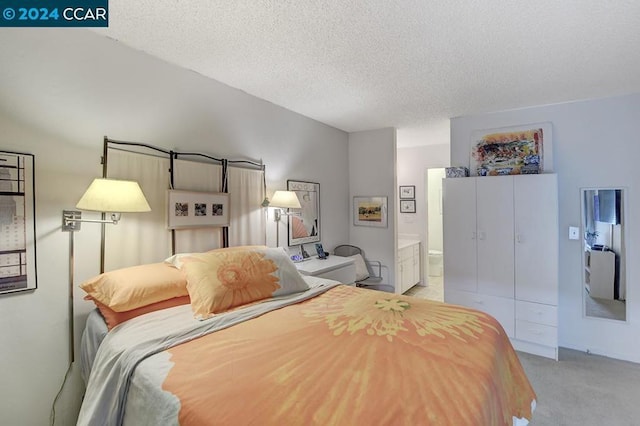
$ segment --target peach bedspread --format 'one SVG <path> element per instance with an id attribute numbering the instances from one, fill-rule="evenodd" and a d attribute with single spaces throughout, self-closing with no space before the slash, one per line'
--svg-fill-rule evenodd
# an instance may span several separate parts
<path id="1" fill-rule="evenodd" d="M 374 425 L 395 424 L 418 425 L 512 425 L 514 417 L 530 419 L 535 394 L 504 331 L 495 319 L 478 311 L 463 307 L 346 286 L 338 286 L 310 300 L 273 311 L 251 320 L 169 349 L 173 365 L 161 387 L 180 399 L 180 425 L 238 424 L 269 425 Z"/>

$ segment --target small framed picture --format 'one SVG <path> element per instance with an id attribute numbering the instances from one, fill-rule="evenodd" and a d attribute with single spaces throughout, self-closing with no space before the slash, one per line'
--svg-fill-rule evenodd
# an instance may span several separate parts
<path id="1" fill-rule="evenodd" d="M 199 192 L 176 190 L 169 190 L 167 193 L 168 207 L 167 212 L 167 225 L 169 229 L 179 229 L 229 226 L 230 219 L 229 210 L 229 193 L 215 193 Z"/>
<path id="2" fill-rule="evenodd" d="M 381 196 L 365 197 L 355 196 L 353 200 L 354 226 L 382 227 L 387 228 L 387 197 Z"/>
<path id="3" fill-rule="evenodd" d="M 401 200 L 404 199 L 415 199 L 415 186 L 413 185 L 407 185 L 405 186 L 400 186 L 399 189 L 399 197 Z"/>
<path id="4" fill-rule="evenodd" d="M 403 213 L 416 213 L 416 205 L 415 200 L 402 200 L 400 203 L 400 212 Z"/>

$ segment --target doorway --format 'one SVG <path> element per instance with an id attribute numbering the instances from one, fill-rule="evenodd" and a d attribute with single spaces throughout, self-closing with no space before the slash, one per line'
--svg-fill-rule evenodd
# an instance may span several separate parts
<path id="1" fill-rule="evenodd" d="M 444 301 L 443 281 L 443 219 L 442 194 L 442 180 L 445 176 L 445 168 L 430 168 L 426 170 L 427 206 L 427 245 L 426 249 L 427 287 L 427 298 L 440 301 Z"/>

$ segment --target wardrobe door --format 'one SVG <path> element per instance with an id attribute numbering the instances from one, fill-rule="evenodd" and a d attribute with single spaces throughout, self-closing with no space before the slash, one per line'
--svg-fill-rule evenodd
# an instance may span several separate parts
<path id="1" fill-rule="evenodd" d="M 539 174 L 541 175 L 519 176 L 515 177 L 514 195 L 515 199 L 515 231 L 516 299 L 553 305 L 558 305 L 558 209 L 557 178 L 555 174 Z"/>
<path id="2" fill-rule="evenodd" d="M 459 290 L 475 292 L 477 288 L 476 270 L 476 203 L 475 178 L 449 178 L 443 180 L 443 209 L 444 245 L 444 287 L 446 300 L 448 290 Z"/>
<path id="3" fill-rule="evenodd" d="M 477 232 L 477 271 L 478 293 L 509 298 L 514 298 L 514 227 L 513 178 L 509 176 L 476 178 Z"/>

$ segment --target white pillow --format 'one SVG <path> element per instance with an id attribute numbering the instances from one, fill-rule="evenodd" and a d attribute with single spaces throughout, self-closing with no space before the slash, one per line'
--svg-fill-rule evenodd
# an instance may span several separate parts
<path id="1" fill-rule="evenodd" d="M 354 263 L 356 272 L 356 276 L 355 281 L 361 281 L 369 278 L 369 274 L 366 263 L 363 258 L 360 254 L 356 254 L 349 257 L 354 258 Z"/>

